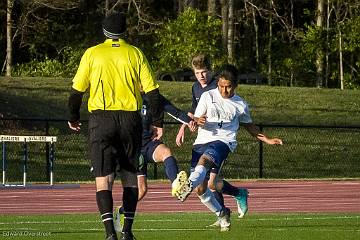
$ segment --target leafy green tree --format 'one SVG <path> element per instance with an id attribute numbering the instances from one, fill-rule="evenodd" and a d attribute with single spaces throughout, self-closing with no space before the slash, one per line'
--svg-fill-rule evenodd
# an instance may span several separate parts
<path id="1" fill-rule="evenodd" d="M 331 81 L 337 83 L 339 80 L 340 71 L 338 61 L 339 63 L 338 57 L 340 49 L 339 38 L 341 37 L 342 41 L 342 45 L 343 75 L 343 81 L 344 88 L 352 89 L 356 89 L 360 88 L 359 72 L 360 66 L 360 58 L 359 54 L 360 50 L 360 17 L 358 16 L 353 18 L 349 18 L 343 21 L 344 22 L 337 23 L 336 28 L 333 29 L 330 47 L 330 53 L 334 56 L 334 60 L 336 64 L 333 64 L 332 73 L 330 77 Z"/>
<path id="2" fill-rule="evenodd" d="M 206 53 L 213 59 L 213 64 L 216 66 L 225 63 L 226 55 L 222 47 L 221 20 L 213 17 L 210 17 L 205 13 L 200 12 L 199 10 L 188 8 L 182 13 L 175 20 L 167 22 L 163 27 L 156 31 L 156 35 L 158 40 L 155 46 L 157 55 L 153 62 L 153 66 L 157 69 L 163 71 L 172 70 L 189 67 L 191 57 L 197 53 L 201 52 Z"/>

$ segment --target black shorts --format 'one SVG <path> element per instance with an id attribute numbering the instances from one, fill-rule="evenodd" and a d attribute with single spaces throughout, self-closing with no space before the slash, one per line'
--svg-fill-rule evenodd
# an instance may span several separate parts
<path id="1" fill-rule="evenodd" d="M 141 148 L 142 128 L 141 116 L 139 112 L 119 111 L 95 111 L 89 115 L 89 132 L 90 156 L 93 169 L 93 173 L 95 177 L 100 177 L 108 175 L 115 172 L 117 164 L 121 168 L 134 173 L 138 172 L 139 158 Z"/>
<path id="2" fill-rule="evenodd" d="M 147 175 L 147 164 L 151 162 L 155 162 L 153 155 L 155 150 L 159 145 L 163 144 L 163 142 L 159 140 L 153 140 L 155 141 L 149 140 L 151 141 L 147 141 L 142 147 L 141 150 L 141 154 L 143 157 L 144 162 L 143 166 L 139 169 L 138 175 Z"/>

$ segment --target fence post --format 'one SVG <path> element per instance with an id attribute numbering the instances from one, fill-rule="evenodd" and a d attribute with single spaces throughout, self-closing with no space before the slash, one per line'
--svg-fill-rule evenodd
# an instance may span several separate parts
<path id="1" fill-rule="evenodd" d="M 5 185 L 6 177 L 7 164 L 6 160 L 7 162 L 6 155 L 6 142 L 2 142 L 2 169 L 2 184 Z"/>
<path id="2" fill-rule="evenodd" d="M 158 177 L 158 173 L 157 164 L 155 161 L 154 166 L 154 179 L 157 179 Z"/>
<path id="3" fill-rule="evenodd" d="M 25 188 L 27 181 L 27 172 L 28 156 L 28 148 L 27 141 L 25 138 L 23 145 L 23 152 L 24 156 L 23 157 L 23 185 Z"/>
<path id="4" fill-rule="evenodd" d="M 46 179 L 50 179 L 51 175 L 51 168 L 50 170 L 51 166 L 50 161 L 49 155 L 50 157 L 50 147 L 48 142 L 47 141 L 45 147 L 46 163 Z M 49 136 L 49 120 L 46 120 L 45 125 L 45 135 L 48 136 Z"/>
<path id="5" fill-rule="evenodd" d="M 262 178 L 263 176 L 263 142 L 261 141 L 259 141 L 259 178 Z M 260 132 L 263 132 L 263 127 L 264 126 L 260 125 Z"/>
<path id="6" fill-rule="evenodd" d="M 49 171 L 50 179 L 49 181 L 51 186 L 53 186 L 53 177 L 54 179 L 53 172 L 54 165 L 55 153 L 55 149 L 54 142 L 51 142 L 50 146 L 49 157 L 48 155 L 49 161 Z"/>

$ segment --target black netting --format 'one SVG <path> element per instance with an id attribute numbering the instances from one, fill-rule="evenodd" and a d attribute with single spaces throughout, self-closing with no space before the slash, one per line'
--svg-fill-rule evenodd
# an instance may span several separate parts
<path id="1" fill-rule="evenodd" d="M 276 136 L 282 138 L 284 142 L 283 146 L 262 145 L 242 129 L 238 133 L 238 146 L 235 152 L 230 154 L 221 174 L 226 178 L 241 179 L 265 177 L 263 178 L 347 178 L 360 176 L 360 127 L 322 127 L 316 126 L 312 127 L 296 126 L 262 126 L 264 133 L 269 136 Z M 82 122 L 82 133 L 76 134 L 69 129 L 65 120 L 2 120 L 0 122 L 0 135 L 44 135 L 57 136 L 57 141 L 55 145 L 54 182 L 69 182 L 93 180 L 90 170 L 90 161 L 88 157 L 87 132 L 87 122 Z M 28 155 L 27 170 L 27 182 L 49 182 L 49 144 L 30 142 L 27 146 Z M 179 125 L 174 123 L 166 123 L 165 128 L 164 141 L 171 149 L 174 155 L 178 160 L 180 169 L 189 171 L 190 164 L 192 143 L 196 135 L 186 132 L 186 143 L 181 147 L 176 146 L 175 139 Z M 6 143 L 6 182 L 17 183 L 23 181 L 24 159 L 24 143 Z M 164 168 L 162 164 L 149 164 L 148 179 L 166 179 Z M 3 142 L 0 146 L 1 153 L 3 149 Z M 0 169 L 4 169 L 3 163 Z"/>

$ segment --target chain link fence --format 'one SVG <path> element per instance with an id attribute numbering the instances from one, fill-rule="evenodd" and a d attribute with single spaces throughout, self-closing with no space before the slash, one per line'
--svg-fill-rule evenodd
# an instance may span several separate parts
<path id="1" fill-rule="evenodd" d="M 256 140 L 243 129 L 238 132 L 238 146 L 234 153 L 230 154 L 221 172 L 224 178 L 235 179 L 278 178 L 282 179 L 311 178 L 353 178 L 360 177 L 360 126 L 349 127 L 345 126 L 305 126 L 283 125 L 259 125 L 264 133 L 271 137 L 278 137 L 283 139 L 284 145 L 280 146 L 267 145 Z M 22 119 L 0 119 L 0 135 L 17 135 L 40 136 L 44 135 L 57 136 L 58 140 L 55 145 L 54 183 L 65 182 L 92 181 L 93 177 L 90 172 L 90 161 L 88 156 L 87 121 L 82 121 L 82 129 L 80 133 L 74 133 L 68 128 L 66 120 Z M 49 161 L 48 157 L 49 143 L 30 143 L 28 145 L 27 182 L 49 182 Z M 196 134 L 186 133 L 185 142 L 182 147 L 176 146 L 175 139 L 179 125 L 173 122 L 166 122 L 163 141 L 172 149 L 174 156 L 178 159 L 179 169 L 188 171 L 190 167 L 191 150 Z M 6 171 L 6 182 L 14 183 L 22 181 L 24 156 L 22 143 L 8 143 L 1 144 L 0 149 L 7 161 L 7 166 L 1 165 L 1 169 Z M 166 179 L 163 164 L 149 164 L 148 173 L 149 179 Z M 4 154 L 4 144 L 6 144 L 6 154 Z"/>

